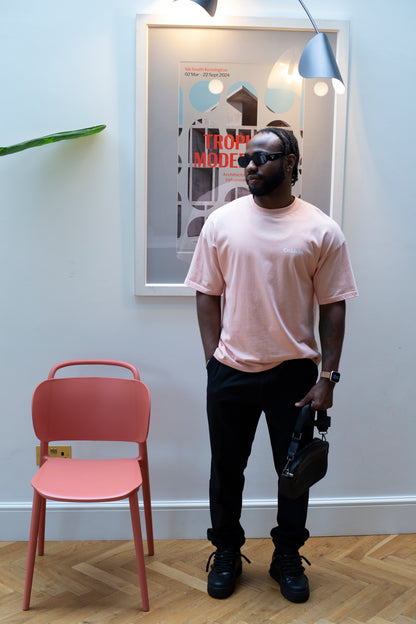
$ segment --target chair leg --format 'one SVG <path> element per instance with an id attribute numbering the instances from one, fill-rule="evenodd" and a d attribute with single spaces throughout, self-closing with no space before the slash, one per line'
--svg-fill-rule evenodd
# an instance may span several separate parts
<path id="1" fill-rule="evenodd" d="M 29 609 L 34 569 L 37 543 L 38 539 L 40 518 L 42 502 L 42 497 L 35 491 L 34 493 L 32 509 L 31 522 L 28 551 L 26 570 L 23 604 L 23 610 L 27 610 Z"/>
<path id="2" fill-rule="evenodd" d="M 45 529 L 46 507 L 46 499 L 42 498 L 41 497 L 40 516 L 38 536 L 38 556 L 44 556 L 44 547 Z"/>
<path id="3" fill-rule="evenodd" d="M 147 446 L 145 442 L 140 445 L 140 467 L 142 474 L 142 487 L 144 511 L 145 517 L 146 533 L 148 552 L 149 555 L 154 555 L 154 549 L 153 526 L 152 519 L 151 498 L 150 489 L 149 472 L 147 450 Z"/>
<path id="4" fill-rule="evenodd" d="M 129 500 L 131 517 L 133 532 L 137 564 L 139 577 L 139 582 L 141 594 L 143 611 L 149 611 L 149 602 L 146 575 L 143 544 L 139 509 L 137 491 L 129 496 Z"/>

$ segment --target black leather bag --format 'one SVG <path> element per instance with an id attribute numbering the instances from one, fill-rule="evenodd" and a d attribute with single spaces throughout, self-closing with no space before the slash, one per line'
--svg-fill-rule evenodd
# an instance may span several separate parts
<path id="1" fill-rule="evenodd" d="M 330 425 L 330 419 L 325 411 L 318 411 L 316 420 L 309 404 L 302 408 L 297 420 L 291 442 L 289 446 L 286 465 L 279 479 L 279 494 L 294 499 L 305 493 L 311 486 L 324 477 L 327 471 L 329 444 L 325 436 Z M 322 438 L 315 438 L 303 448 L 299 449 L 304 427 L 309 422 L 316 426 Z"/>

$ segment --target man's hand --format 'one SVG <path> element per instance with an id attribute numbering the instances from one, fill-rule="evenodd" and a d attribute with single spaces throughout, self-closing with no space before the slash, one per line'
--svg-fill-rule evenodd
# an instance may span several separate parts
<path id="1" fill-rule="evenodd" d="M 305 397 L 295 404 L 296 407 L 302 407 L 311 402 L 311 408 L 314 410 L 326 410 L 332 407 L 333 403 L 333 399 L 334 383 L 327 379 L 321 378 L 310 390 Z"/>

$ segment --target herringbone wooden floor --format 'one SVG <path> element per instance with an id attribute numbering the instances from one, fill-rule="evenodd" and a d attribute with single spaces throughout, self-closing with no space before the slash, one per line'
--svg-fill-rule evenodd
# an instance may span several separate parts
<path id="1" fill-rule="evenodd" d="M 242 550 L 253 563 L 245 565 L 235 594 L 226 600 L 214 600 L 207 595 L 205 565 L 212 548 L 206 541 L 186 540 L 156 541 L 154 557 L 146 557 L 151 612 L 142 613 L 136 571 L 133 542 L 46 542 L 45 557 L 37 558 L 30 611 L 22 612 L 21 607 L 27 544 L 22 542 L 0 543 L 0 623 L 12 624 L 196 624 L 416 624 L 416 535 L 391 535 L 354 537 L 311 538 L 301 552 L 313 563 L 307 571 L 311 588 L 311 598 L 307 603 L 299 605 L 288 602 L 281 595 L 277 585 L 267 574 L 272 551 L 270 539 L 249 539 Z"/>

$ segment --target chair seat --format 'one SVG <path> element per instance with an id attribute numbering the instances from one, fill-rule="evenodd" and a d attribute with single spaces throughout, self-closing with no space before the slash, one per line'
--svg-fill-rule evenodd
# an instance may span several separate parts
<path id="1" fill-rule="evenodd" d="M 35 475 L 31 483 L 34 489 L 44 498 L 62 501 L 87 502 L 99 502 L 115 500 L 126 498 L 132 493 L 139 488 L 142 483 L 142 476 L 137 458 L 130 458 L 99 460 L 91 460 L 60 458 L 48 458 Z"/>

